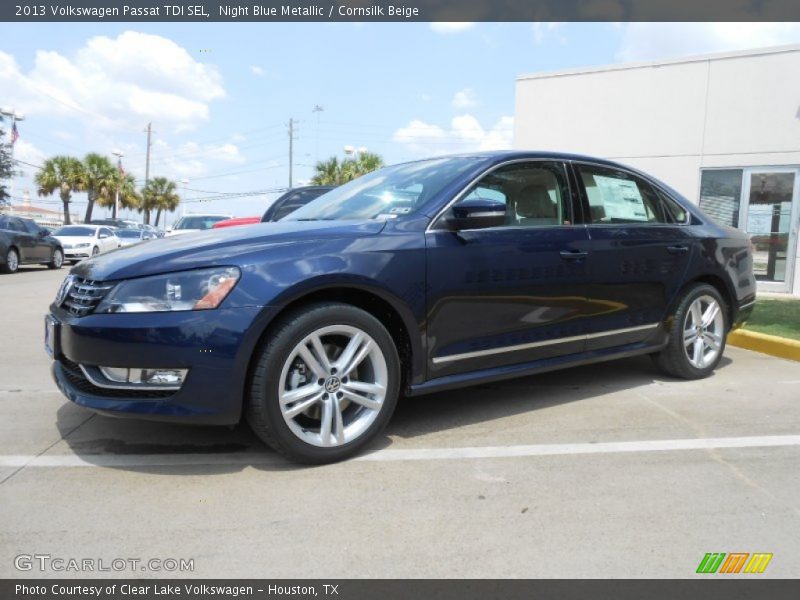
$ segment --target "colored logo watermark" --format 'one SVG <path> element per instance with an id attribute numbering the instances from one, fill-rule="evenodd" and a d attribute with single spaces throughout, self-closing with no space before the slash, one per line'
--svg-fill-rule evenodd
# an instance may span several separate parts
<path id="1" fill-rule="evenodd" d="M 736 574 L 740 573 L 753 574 L 759 574 L 764 572 L 773 557 L 773 553 L 706 553 L 696 570 L 697 573 L 706 574 Z"/>

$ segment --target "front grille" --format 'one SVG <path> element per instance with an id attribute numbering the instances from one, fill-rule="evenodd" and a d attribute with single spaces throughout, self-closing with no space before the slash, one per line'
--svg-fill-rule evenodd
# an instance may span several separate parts
<path id="1" fill-rule="evenodd" d="M 151 400 L 168 398 L 175 394 L 175 391 L 169 390 L 116 389 L 102 388 L 94 385 L 85 377 L 78 364 L 77 364 L 62 356 L 59 360 L 64 374 L 70 385 L 78 391 L 83 393 L 102 397 L 147 400 Z"/>
<path id="2" fill-rule="evenodd" d="M 95 281 L 76 277 L 73 281 L 65 299 L 62 302 L 61 306 L 66 309 L 72 314 L 76 316 L 84 316 L 93 311 L 109 291 L 114 287 L 113 283 Z"/>

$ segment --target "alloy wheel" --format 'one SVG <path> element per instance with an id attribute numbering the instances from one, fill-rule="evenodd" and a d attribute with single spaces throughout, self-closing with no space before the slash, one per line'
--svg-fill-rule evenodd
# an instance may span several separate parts
<path id="1" fill-rule="evenodd" d="M 63 254 L 60 250 L 56 249 L 53 255 L 53 264 L 56 269 L 58 269 L 62 267 L 64 259 Z"/>
<path id="2" fill-rule="evenodd" d="M 388 371 L 386 359 L 376 341 L 362 329 L 347 325 L 334 325 L 318 329 L 305 337 L 295 346 L 284 363 L 279 381 L 278 399 L 282 416 L 292 433 L 302 441 L 318 447 L 338 447 L 353 441 L 361 436 L 378 417 L 386 398 L 388 382 Z"/>
<path id="3" fill-rule="evenodd" d="M 685 318 L 683 330 L 684 351 L 691 365 L 698 369 L 703 369 L 715 361 L 722 348 L 724 332 L 724 320 L 721 307 L 717 300 L 709 295 L 704 295 L 695 299 L 691 304 Z"/>
<path id="4" fill-rule="evenodd" d="M 19 266 L 19 258 L 16 251 L 12 249 L 8 251 L 7 258 L 7 269 L 11 272 L 16 272 Z"/>

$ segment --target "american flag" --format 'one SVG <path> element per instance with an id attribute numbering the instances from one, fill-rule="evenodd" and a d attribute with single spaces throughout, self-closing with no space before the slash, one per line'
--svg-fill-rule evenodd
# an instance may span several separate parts
<path id="1" fill-rule="evenodd" d="M 15 121 L 12 126 L 11 135 L 11 145 L 13 146 L 19 138 L 19 133 Z"/>

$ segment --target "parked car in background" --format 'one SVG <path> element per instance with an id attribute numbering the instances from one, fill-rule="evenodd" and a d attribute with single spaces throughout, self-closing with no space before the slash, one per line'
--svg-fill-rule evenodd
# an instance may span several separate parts
<path id="1" fill-rule="evenodd" d="M 75 263 L 83 259 L 121 247 L 121 242 L 111 226 L 85 225 L 70 225 L 61 227 L 53 233 L 53 237 L 60 241 L 63 248 L 65 259 Z"/>
<path id="2" fill-rule="evenodd" d="M 256 224 L 261 222 L 261 217 L 257 216 L 253 216 L 249 217 L 243 217 L 233 218 L 218 222 L 214 224 L 212 228 L 217 229 L 245 225 Z"/>
<path id="3" fill-rule="evenodd" d="M 86 224 L 91 225 L 97 225 L 114 227 L 118 229 L 136 229 L 139 225 L 135 221 L 117 218 L 108 218 L 106 219 L 92 219 Z"/>
<path id="4" fill-rule="evenodd" d="M 295 188 L 285 193 L 275 200 L 261 217 L 255 216 L 234 218 L 214 224 L 213 228 L 216 229 L 227 227 L 253 224 L 261 222 L 267 222 L 276 221 L 284 217 L 328 191 L 335 189 L 334 186 L 304 186 L 306 187 Z"/>
<path id="5" fill-rule="evenodd" d="M 46 264 L 51 268 L 60 269 L 64 260 L 64 254 L 60 241 L 50 236 L 48 230 L 38 225 L 32 220 L 6 215 L 0 215 L 0 272 L 13 273 L 17 271 L 20 265 L 29 264 Z"/>
<path id="6" fill-rule="evenodd" d="M 273 202 L 267 209 L 261 218 L 261 222 L 272 222 L 280 220 L 315 199 L 331 190 L 336 188 L 333 186 L 307 186 L 292 189 L 286 192 Z"/>
<path id="7" fill-rule="evenodd" d="M 232 215 L 212 214 L 193 214 L 180 217 L 171 227 L 166 229 L 166 236 L 174 236 L 201 231 L 205 231 L 211 229 L 215 223 L 232 218 Z"/>
<path id="8" fill-rule="evenodd" d="M 157 238 L 157 236 L 146 229 L 120 229 L 115 232 L 116 235 L 119 239 L 120 247 L 126 247 Z"/>
<path id="9" fill-rule="evenodd" d="M 154 237 L 160 238 L 165 236 L 165 232 L 151 225 L 147 224 L 141 224 L 136 224 L 138 229 L 146 231 Z"/>
<path id="10" fill-rule="evenodd" d="M 243 415 L 263 441 L 290 458 L 307 463 L 325 463 L 349 457 L 373 440 L 387 424 L 401 394 L 417 395 L 634 355 L 651 355 L 659 368 L 672 377 L 697 380 L 711 375 L 722 357 L 728 332 L 750 316 L 756 296 L 752 249 L 746 232 L 719 225 L 667 185 L 639 171 L 603 159 L 555 153 L 509 151 L 436 158 L 391 166 L 369 173 L 322 196 L 269 227 L 229 228 L 133 248 L 116 256 L 96 257 L 73 268 L 50 308 L 46 337 L 57 385 L 71 401 L 106 414 L 209 424 L 236 424 Z"/>

